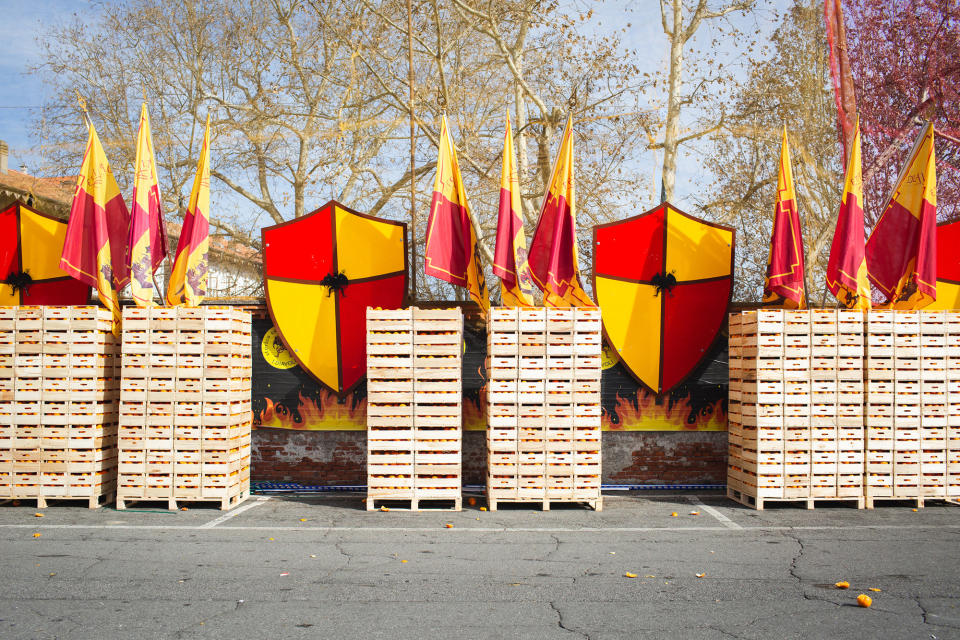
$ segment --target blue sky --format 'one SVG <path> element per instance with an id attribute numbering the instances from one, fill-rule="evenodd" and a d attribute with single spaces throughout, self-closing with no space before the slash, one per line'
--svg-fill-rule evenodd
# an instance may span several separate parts
<path id="1" fill-rule="evenodd" d="M 35 77 L 26 74 L 27 67 L 38 62 L 41 50 L 35 38 L 45 25 L 73 18 L 73 14 L 89 11 L 91 3 L 87 0 L 3 0 L 0 24 L 0 41 L 6 42 L 5 55 L 0 58 L 0 139 L 5 140 L 10 147 L 9 167 L 18 169 L 26 162 L 28 167 L 35 142 L 30 135 L 30 124 L 46 96 L 43 84 Z"/>

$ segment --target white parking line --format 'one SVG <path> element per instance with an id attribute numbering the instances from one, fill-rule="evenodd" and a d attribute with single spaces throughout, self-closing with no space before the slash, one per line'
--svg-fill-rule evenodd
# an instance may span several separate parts
<path id="1" fill-rule="evenodd" d="M 687 496 L 687 500 L 692 504 L 696 506 L 701 510 L 709 514 L 719 521 L 726 527 L 730 529 L 740 529 L 744 528 L 714 508 L 702 502 L 699 496 Z"/>
<path id="2" fill-rule="evenodd" d="M 271 499 L 267 496 L 258 497 L 256 501 L 240 506 L 215 519 L 200 526 L 203 529 L 213 528 L 222 523 L 242 513 L 258 506 Z"/>
<path id="3" fill-rule="evenodd" d="M 333 526 L 329 527 L 253 526 L 227 526 L 217 527 L 216 531 L 313 532 L 382 532 L 417 533 L 442 532 L 446 534 L 471 533 L 542 533 L 546 534 L 565 533 L 605 533 L 708 532 L 734 532 L 731 528 L 724 526 L 654 527 L 584 527 L 580 528 L 494 527 L 472 527 L 446 528 L 440 525 L 433 527 L 353 527 Z M 737 533 L 755 532 L 806 531 L 898 530 L 960 530 L 960 523 L 939 525 L 866 525 L 750 526 L 738 528 Z M 42 530 L 65 529 L 101 530 L 187 531 L 210 530 L 208 523 L 203 525 L 128 525 L 36 524 L 0 524 L 0 529 L 25 529 Z"/>

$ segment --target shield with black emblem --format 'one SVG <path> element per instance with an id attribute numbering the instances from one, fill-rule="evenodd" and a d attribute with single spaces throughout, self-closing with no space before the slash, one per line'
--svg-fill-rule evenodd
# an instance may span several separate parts
<path id="1" fill-rule="evenodd" d="M 705 357 L 723 323 L 731 298 L 733 281 L 734 229 L 696 219 L 666 202 L 650 211 L 624 220 L 594 227 L 594 291 L 602 316 L 605 336 L 633 376 L 657 395 L 668 392 L 690 374 Z"/>
<path id="2" fill-rule="evenodd" d="M 280 338 L 298 364 L 326 387 L 341 395 L 350 391 L 365 376 L 365 315 L 367 307 L 398 308 L 403 306 L 407 284 L 406 224 L 373 217 L 352 210 L 333 200 L 302 218 L 262 229 L 264 283 L 268 310 Z"/>
<path id="3" fill-rule="evenodd" d="M 0 306 L 39 305 L 83 305 L 89 302 L 90 287 L 60 269 L 59 264 L 67 229 L 66 222 L 40 212 L 18 201 L 0 212 Z"/>

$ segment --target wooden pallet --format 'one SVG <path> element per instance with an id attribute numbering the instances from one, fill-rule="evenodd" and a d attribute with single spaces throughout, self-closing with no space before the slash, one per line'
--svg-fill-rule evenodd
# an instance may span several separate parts
<path id="1" fill-rule="evenodd" d="M 185 497 L 181 496 L 165 498 L 153 497 L 124 497 L 122 490 L 118 490 L 116 505 L 117 510 L 125 510 L 130 503 L 157 502 L 166 502 L 168 510 L 175 511 L 179 510 L 179 504 L 200 502 L 209 503 L 220 503 L 220 510 L 226 511 L 239 505 L 250 497 L 250 489 L 246 488 L 239 492 L 222 498 L 198 497 Z"/>
<path id="2" fill-rule="evenodd" d="M 368 497 L 365 499 L 366 511 L 373 511 L 377 510 L 386 511 L 407 511 L 416 512 L 439 511 L 454 511 L 458 512 L 462 510 L 462 497 L 452 498 L 437 498 L 427 497 L 423 498 L 379 497 Z M 406 503 L 406 506 L 394 506 L 398 503 Z M 444 506 L 434 506 L 440 504 Z"/>
<path id="3" fill-rule="evenodd" d="M 866 496 L 866 509 L 874 509 L 876 502 L 905 502 L 916 508 L 924 508 L 926 502 L 935 501 L 953 505 L 960 506 L 960 498 L 956 497 L 926 496 L 914 496 L 910 497 L 898 496 Z"/>
<path id="4" fill-rule="evenodd" d="M 113 501 L 115 493 L 111 492 L 92 496 L 38 496 L 34 495 L 28 496 L 13 496 L 0 499 L 0 504 L 16 501 L 20 502 L 31 501 L 36 501 L 36 508 L 40 509 L 44 509 L 49 506 L 48 501 L 63 502 L 68 502 L 87 501 L 88 505 L 88 509 L 97 509 Z"/>
<path id="5" fill-rule="evenodd" d="M 487 502 L 489 511 L 498 511 L 498 503 L 540 505 L 542 511 L 549 511 L 552 503 L 561 504 L 584 504 L 598 512 L 602 511 L 603 502 L 602 495 L 594 499 L 570 498 L 571 499 L 541 498 L 495 497 L 488 492 Z"/>
<path id="6" fill-rule="evenodd" d="M 832 502 L 855 502 L 858 509 L 864 509 L 864 496 L 840 497 L 797 497 L 793 498 L 771 497 L 755 497 L 746 492 L 727 486 L 727 497 L 745 506 L 758 510 L 763 510 L 766 503 L 803 503 L 808 510 L 814 509 L 817 503 Z"/>

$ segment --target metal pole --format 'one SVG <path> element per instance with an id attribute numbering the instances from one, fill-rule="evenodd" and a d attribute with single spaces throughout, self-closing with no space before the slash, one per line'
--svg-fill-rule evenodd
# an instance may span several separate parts
<path id="1" fill-rule="evenodd" d="M 414 84 L 412 22 L 412 0 L 407 0 L 408 26 L 408 72 L 409 94 L 410 128 L 410 224 L 411 231 L 410 242 L 410 251 L 411 255 L 410 264 L 411 273 L 410 278 L 411 288 L 409 297 L 412 304 L 417 298 L 417 258 L 416 249 L 417 239 L 416 228 L 415 143 Z"/>

